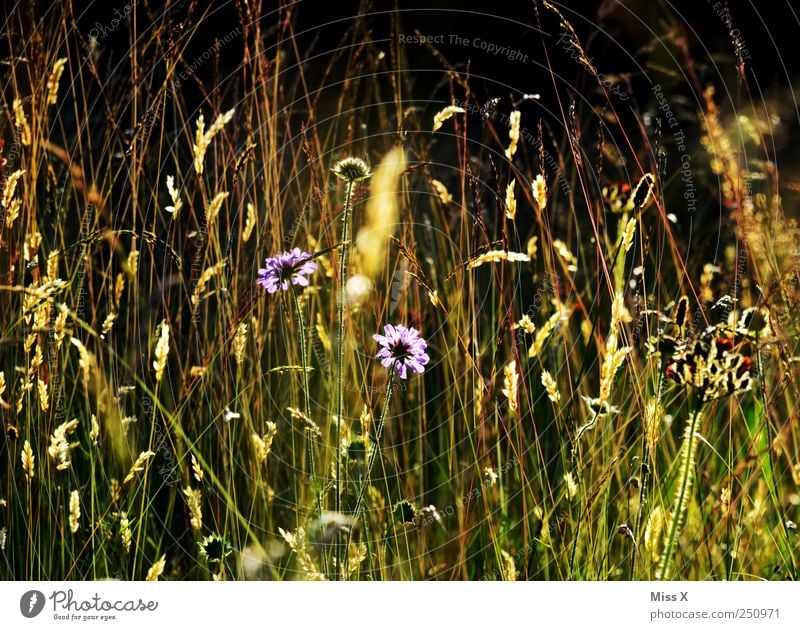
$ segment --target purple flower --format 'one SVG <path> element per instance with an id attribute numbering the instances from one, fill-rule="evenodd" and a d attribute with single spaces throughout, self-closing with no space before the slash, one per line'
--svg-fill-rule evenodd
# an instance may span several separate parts
<path id="1" fill-rule="evenodd" d="M 290 281 L 292 285 L 308 286 L 310 281 L 305 277 L 317 270 L 318 264 L 310 260 L 312 255 L 297 248 L 291 251 L 281 252 L 270 258 L 266 258 L 266 268 L 259 269 L 257 283 L 264 287 L 271 294 L 281 290 L 288 290 Z"/>
<path id="2" fill-rule="evenodd" d="M 429 363 L 430 358 L 425 352 L 427 345 L 426 341 L 419 336 L 419 331 L 412 327 L 408 328 L 402 325 L 384 325 L 384 335 L 374 334 L 373 338 L 382 346 L 375 357 L 381 360 L 382 367 L 389 368 L 394 366 L 402 379 L 407 379 L 407 368 L 411 368 L 414 373 L 424 373 L 424 366 Z"/>

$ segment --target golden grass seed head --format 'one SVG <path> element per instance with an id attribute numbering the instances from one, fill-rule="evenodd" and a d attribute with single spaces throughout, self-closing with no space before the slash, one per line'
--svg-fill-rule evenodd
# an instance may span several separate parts
<path id="1" fill-rule="evenodd" d="M 433 133 L 442 127 L 443 123 L 452 117 L 455 113 L 463 113 L 467 110 L 458 106 L 452 105 L 444 108 L 435 114 L 432 129 Z"/>
<path id="2" fill-rule="evenodd" d="M 21 454 L 21 461 L 24 474 L 29 484 L 35 475 L 35 456 L 29 441 L 26 439 L 23 445 L 23 448 Z"/>
<path id="3" fill-rule="evenodd" d="M 80 525 L 80 518 L 81 514 L 80 503 L 80 498 L 78 490 L 72 490 L 70 495 L 69 506 L 69 523 L 70 531 L 74 534 L 78 532 Z"/>
<path id="4" fill-rule="evenodd" d="M 514 221 L 516 215 L 517 203 L 514 191 L 516 181 L 512 180 L 508 185 L 506 189 L 505 205 L 506 209 L 506 216 L 509 220 Z"/>
<path id="5" fill-rule="evenodd" d="M 505 152 L 505 156 L 508 160 L 512 159 L 517 150 L 520 134 L 521 111 L 515 110 L 509 114 L 509 144 Z"/>
<path id="6" fill-rule="evenodd" d="M 159 577 L 163 574 L 165 568 L 166 560 L 165 554 L 160 557 L 160 558 L 155 561 L 148 571 L 146 576 L 145 581 L 158 581 Z"/>

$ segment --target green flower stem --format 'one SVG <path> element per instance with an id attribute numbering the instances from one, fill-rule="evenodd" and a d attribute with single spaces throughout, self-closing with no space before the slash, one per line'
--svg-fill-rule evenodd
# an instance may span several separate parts
<path id="1" fill-rule="evenodd" d="M 361 481 L 359 493 L 354 513 L 354 525 L 358 522 L 364 502 L 367 489 L 370 483 L 371 472 L 377 455 L 380 450 L 380 441 L 390 406 L 395 375 L 394 366 L 390 368 L 385 404 L 376 429 L 376 442 L 369 455 L 365 474 Z M 367 526 L 367 520 L 365 516 L 364 522 L 365 530 Z"/>
<path id="2" fill-rule="evenodd" d="M 337 408 L 335 450 L 335 470 L 336 474 L 335 485 L 335 511 L 341 514 L 341 492 L 342 488 L 341 475 L 341 456 L 340 452 L 341 436 L 341 422 L 344 409 L 344 375 L 345 371 L 344 358 L 345 301 L 346 303 L 345 289 L 349 250 L 351 205 L 353 190 L 355 185 L 355 181 L 348 181 L 342 219 L 341 240 L 337 294 L 338 308 L 338 333 L 337 392 Z M 341 540 L 337 534 L 336 551 L 337 568 L 341 549 Z"/>
<path id="3" fill-rule="evenodd" d="M 309 420 L 311 419 L 310 406 L 309 370 L 307 360 L 307 335 L 306 331 L 305 320 L 297 293 L 293 285 L 292 287 L 292 295 L 299 327 L 299 337 L 301 361 L 301 366 L 303 382 L 304 413 Z M 308 468 L 312 489 L 314 489 L 317 480 L 316 473 L 314 442 L 313 432 L 306 430 L 306 441 L 308 457 Z M 317 507 L 320 517 L 322 512 L 321 499 L 317 494 Z"/>
<path id="4" fill-rule="evenodd" d="M 696 430 L 700 416 L 700 407 L 690 412 L 690 414 L 681 448 L 680 458 L 681 462 L 679 487 L 674 501 L 673 512 L 670 519 L 669 530 L 665 539 L 665 545 L 657 577 L 662 580 L 670 580 L 670 565 L 679 533 L 683 523 L 690 491 L 694 480 L 694 467 L 697 442 Z"/>

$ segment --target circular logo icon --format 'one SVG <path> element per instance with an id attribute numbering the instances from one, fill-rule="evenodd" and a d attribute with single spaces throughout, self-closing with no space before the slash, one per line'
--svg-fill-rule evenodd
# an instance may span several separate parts
<path id="1" fill-rule="evenodd" d="M 43 593 L 37 590 L 32 590 L 23 594 L 20 600 L 20 610 L 23 616 L 27 618 L 33 618 L 40 614 L 44 607 L 45 603 L 45 597 Z"/>

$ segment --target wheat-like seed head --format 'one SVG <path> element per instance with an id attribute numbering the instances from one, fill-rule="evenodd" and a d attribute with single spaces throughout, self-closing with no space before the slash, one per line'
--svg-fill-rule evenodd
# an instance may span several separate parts
<path id="1" fill-rule="evenodd" d="M 196 128 L 195 141 L 193 147 L 194 164 L 195 170 L 198 175 L 202 175 L 204 168 L 204 159 L 206 151 L 212 140 L 232 118 L 236 109 L 232 109 L 219 115 L 212 124 L 208 131 L 205 130 L 205 124 L 203 114 L 199 114 L 196 124 Z"/>
<path id="2" fill-rule="evenodd" d="M 202 484 L 204 480 L 204 474 L 201 467 L 193 453 L 190 458 L 191 460 L 191 466 L 193 474 L 195 478 L 198 482 Z"/>
<path id="3" fill-rule="evenodd" d="M 77 443 L 69 444 L 69 436 L 77 429 L 79 422 L 77 418 L 63 423 L 55 429 L 50 439 L 50 444 L 48 448 L 48 454 L 51 459 L 56 465 L 56 470 L 67 470 L 71 465 L 70 454 L 70 450 L 76 447 Z"/>
<path id="4" fill-rule="evenodd" d="M 75 534 L 79 529 L 79 523 L 81 514 L 80 503 L 80 499 L 78 490 L 72 490 L 70 495 L 69 506 L 69 525 L 71 533 Z"/>
<path id="5" fill-rule="evenodd" d="M 206 212 L 207 227 L 209 227 L 214 225 L 223 203 L 230 194 L 226 191 L 221 191 L 214 196 L 209 203 Z"/>
<path id="6" fill-rule="evenodd" d="M 514 558 L 508 551 L 501 549 L 500 553 L 502 561 L 500 565 L 500 574 L 503 581 L 516 581 L 517 576 L 517 572 Z"/>
<path id="7" fill-rule="evenodd" d="M 165 568 L 165 555 L 162 555 L 151 567 L 148 571 L 146 578 L 146 581 L 158 581 L 159 577 L 162 575 Z"/>
<path id="8" fill-rule="evenodd" d="M 636 219 L 631 217 L 626 225 L 625 230 L 622 241 L 622 249 L 624 253 L 628 252 L 632 245 L 636 227 Z"/>
<path id="9" fill-rule="evenodd" d="M 470 270 L 478 267 L 486 263 L 503 262 L 501 261 L 514 262 L 530 262 L 530 258 L 527 254 L 523 253 L 500 250 L 492 250 L 481 254 L 473 258 L 467 262 L 466 268 Z"/>
<path id="10" fill-rule="evenodd" d="M 516 182 L 516 180 L 512 180 L 508 185 L 506 189 L 505 205 L 506 207 L 506 217 L 512 221 L 515 219 L 517 207 L 517 203 L 514 191 Z"/>
<path id="11" fill-rule="evenodd" d="M 252 433 L 251 440 L 254 448 L 256 459 L 259 464 L 263 464 L 270 452 L 273 441 L 277 433 L 277 426 L 274 422 L 268 421 L 266 423 L 267 431 L 262 438 L 256 433 Z"/>
<path id="12" fill-rule="evenodd" d="M 60 80 L 67 60 L 67 58 L 60 58 L 53 64 L 53 68 L 46 84 L 47 94 L 46 103 L 49 105 L 53 105 L 57 103 L 58 99 L 57 97 Z"/>
<path id="13" fill-rule="evenodd" d="M 541 377 L 541 381 L 547 393 L 548 397 L 554 404 L 558 404 L 561 398 L 560 392 L 558 390 L 557 383 L 550 373 L 546 370 L 543 370 Z"/>
<path id="14" fill-rule="evenodd" d="M 461 107 L 452 105 L 446 107 L 437 113 L 435 113 L 432 130 L 433 132 L 437 131 L 443 124 L 447 120 L 457 113 L 464 113 L 465 109 Z"/>
<path id="15" fill-rule="evenodd" d="M 233 349 L 237 364 L 241 365 L 244 360 L 244 353 L 246 348 L 248 329 L 247 323 L 242 322 L 237 326 L 233 342 Z"/>
<path id="16" fill-rule="evenodd" d="M 434 179 L 431 179 L 430 183 L 432 187 L 436 193 L 442 205 L 447 206 L 453 201 L 453 198 L 444 184 L 438 180 Z"/>
<path id="17" fill-rule="evenodd" d="M 119 519 L 120 540 L 126 553 L 130 552 L 132 540 L 132 534 L 128 517 L 126 512 L 123 511 L 116 514 Z"/>
<path id="18" fill-rule="evenodd" d="M 504 368 L 504 377 L 502 393 L 505 395 L 508 401 L 508 410 L 511 415 L 516 415 L 518 408 L 518 389 L 519 375 L 517 369 L 516 361 L 512 359 Z"/>
<path id="19" fill-rule="evenodd" d="M 97 418 L 95 414 L 91 414 L 91 421 L 90 438 L 95 446 L 98 444 L 98 440 L 100 432 L 100 427 Z"/>
<path id="20" fill-rule="evenodd" d="M 172 214 L 173 218 L 176 217 L 183 204 L 178 190 L 174 184 L 174 176 L 169 174 L 166 178 L 166 185 L 172 204 L 165 207 L 165 209 L 168 213 Z"/>
<path id="21" fill-rule="evenodd" d="M 155 372 L 156 384 L 161 381 L 166 364 L 169 350 L 169 325 L 166 319 L 161 322 L 159 329 L 159 335 L 154 352 L 155 358 L 152 365 Z"/>
<path id="22" fill-rule="evenodd" d="M 247 209 L 246 220 L 243 228 L 242 239 L 245 244 L 249 239 L 256 224 L 257 218 L 256 206 L 252 203 L 247 202 Z"/>
<path id="23" fill-rule="evenodd" d="M 190 517 L 190 526 L 196 531 L 202 530 L 202 494 L 200 490 L 191 488 L 191 486 L 187 486 L 183 491 L 186 499 Z"/>
<path id="24" fill-rule="evenodd" d="M 40 378 L 37 377 L 37 386 L 40 408 L 42 412 L 47 412 L 49 409 L 49 400 L 48 387 L 46 382 Z"/>
<path id="25" fill-rule="evenodd" d="M 156 454 L 152 451 L 142 451 L 139 455 L 126 476 L 123 481 L 123 485 L 127 484 L 130 481 L 135 478 L 136 474 L 143 471 L 147 462 Z"/>
<path id="26" fill-rule="evenodd" d="M 26 477 L 26 480 L 29 484 L 35 475 L 35 458 L 29 441 L 26 439 L 23 445 L 21 456 L 22 467 Z"/>
<path id="27" fill-rule="evenodd" d="M 645 550 L 647 551 L 652 562 L 657 562 L 661 554 L 661 538 L 665 523 L 665 512 L 662 506 L 659 505 L 654 507 L 650 514 L 645 528 L 644 539 Z"/>
<path id="28" fill-rule="evenodd" d="M 542 174 L 536 176 L 532 185 L 534 199 L 536 203 L 538 211 L 541 213 L 546 209 L 548 190 L 546 181 Z"/>
<path id="29" fill-rule="evenodd" d="M 71 344 L 77 348 L 79 355 L 79 366 L 82 372 L 84 388 L 88 388 L 91 377 L 92 370 L 94 366 L 94 360 L 93 356 L 79 339 L 75 337 L 71 337 Z"/>
<path id="30" fill-rule="evenodd" d="M 192 307 L 197 308 L 201 299 L 201 295 L 205 290 L 208 283 L 211 279 L 218 275 L 227 263 L 223 260 L 205 269 L 200 276 L 197 282 L 191 298 Z"/>
<path id="31" fill-rule="evenodd" d="M 520 134 L 521 111 L 515 110 L 509 114 L 509 145 L 505 151 L 505 157 L 509 160 L 511 160 L 516 152 Z"/>
<path id="32" fill-rule="evenodd" d="M 14 115 L 14 123 L 20 134 L 20 140 L 24 146 L 28 146 L 31 144 L 32 136 L 30 127 L 25 114 L 21 99 L 15 98 L 13 101 L 12 107 Z"/>
<path id="33" fill-rule="evenodd" d="M 3 188 L 2 203 L 2 207 L 8 210 L 15 193 L 17 185 L 22 176 L 27 171 L 23 169 L 18 169 L 10 174 L 6 180 L 4 190 Z"/>

